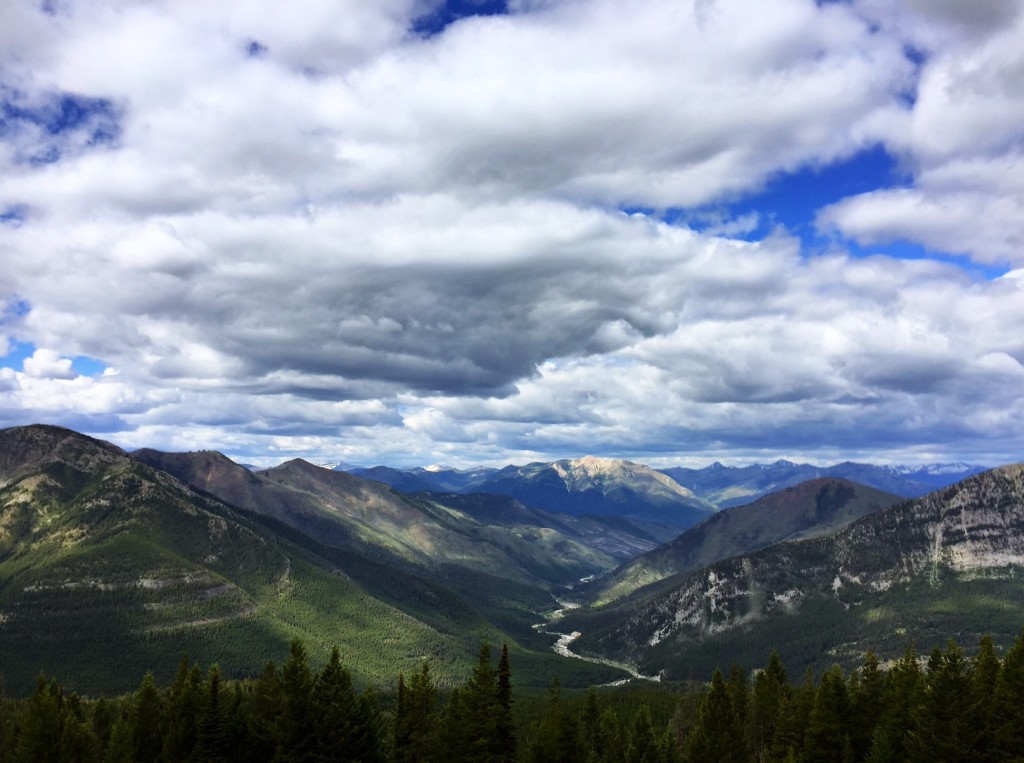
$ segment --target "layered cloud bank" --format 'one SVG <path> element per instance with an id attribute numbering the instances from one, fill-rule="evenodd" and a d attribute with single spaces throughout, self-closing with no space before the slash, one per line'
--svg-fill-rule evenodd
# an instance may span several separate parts
<path id="1" fill-rule="evenodd" d="M 427 33 L 422 22 L 439 8 L 412 0 L 319 2 L 276 13 L 265 4 L 91 1 L 0 8 L 0 352 L 0 426 L 47 420 L 102 434 L 129 447 L 216 448 L 251 461 L 300 454 L 313 459 L 396 463 L 518 461 L 591 452 L 649 460 L 762 457 L 1013 460 L 1024 450 L 1024 414 L 1024 148 L 1022 8 L 1015 2 L 816 3 L 802 0 L 709 2 L 572 0 L 510 3 L 505 14 L 466 17 Z M 856 161 L 881 147 L 896 169 L 891 183 L 847 195 L 834 187 L 806 201 L 806 230 L 786 229 L 765 209 L 739 213 L 735 204 L 768 194 L 781 177 Z M 913 244 L 914 258 L 902 257 L 892 241 Z"/>

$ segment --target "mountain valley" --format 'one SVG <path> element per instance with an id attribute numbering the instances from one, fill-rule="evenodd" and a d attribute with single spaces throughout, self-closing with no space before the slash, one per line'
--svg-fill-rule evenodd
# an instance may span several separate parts
<path id="1" fill-rule="evenodd" d="M 896 656 L 910 642 L 932 643 L 943 634 L 955 634 L 963 644 L 990 632 L 997 643 L 1008 644 L 1021 630 L 1024 590 L 1024 464 L 984 472 L 919 499 L 902 502 L 865 516 L 831 535 L 774 545 L 666 578 L 602 608 L 568 612 L 564 626 L 584 633 L 574 646 L 577 652 L 637 663 L 643 671 L 680 679 L 729 660 L 758 665 L 774 648 L 790 666 L 824 668 L 835 662 L 848 663 L 871 647 L 881 655 Z"/>
<path id="2" fill-rule="evenodd" d="M 184 651 L 204 662 L 218 661 L 226 674 L 244 677 L 298 636 L 318 660 L 337 644 L 361 681 L 381 682 L 429 657 L 441 684 L 467 668 L 480 641 L 509 642 L 525 684 L 544 685 L 556 672 L 567 686 L 622 678 L 617 664 L 635 665 L 642 674 L 681 679 L 732 660 L 761 665 L 774 647 L 795 667 L 851 660 L 870 647 L 893 657 L 911 640 L 952 633 L 968 644 L 987 629 L 1004 645 L 1019 630 L 1024 589 L 1021 537 L 1022 467 L 1002 467 L 912 501 L 846 480 L 819 477 L 745 505 L 718 511 L 669 478 L 640 465 L 591 458 L 475 472 L 463 482 L 447 476 L 446 486 L 475 489 L 402 492 L 381 482 L 295 460 L 255 472 L 215 452 L 168 453 L 147 449 L 126 453 L 116 446 L 53 426 L 26 426 L 0 431 L 0 644 L 7 686 L 26 686 L 42 667 L 82 690 L 122 690 L 116 676 L 150 670 L 167 677 Z M 551 629 L 582 632 L 571 650 L 605 664 L 564 659 L 552 651 Z M 566 611 L 557 625 L 533 627 L 556 607 L 555 597 L 599 605 Z M 531 494 L 570 511 L 555 513 L 529 503 Z"/>
<path id="3" fill-rule="evenodd" d="M 609 575 L 599 577 L 580 590 L 590 604 L 603 605 L 671 576 L 688 573 L 721 560 L 753 552 L 780 542 L 828 535 L 862 516 L 877 512 L 903 499 L 847 480 L 819 477 L 767 495 L 751 503 L 716 513 L 671 541 L 624 564 Z"/>

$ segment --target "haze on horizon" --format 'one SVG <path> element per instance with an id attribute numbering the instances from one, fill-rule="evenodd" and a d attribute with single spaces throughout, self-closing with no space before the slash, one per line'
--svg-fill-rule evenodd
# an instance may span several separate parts
<path id="1" fill-rule="evenodd" d="M 755 0 L 378 0 L 319 0 L 302 11 L 244 1 L 57 0 L 0 5 L 0 427 L 40 422 L 67 426 L 130 448 L 216 449 L 241 462 L 268 465 L 296 456 L 318 463 L 496 465 L 596 454 L 660 466 L 773 461 L 915 463 L 961 461 L 991 465 L 1024 459 L 1024 8 L 1022 0 L 841 0 L 777 0 L 769 13 Z"/>

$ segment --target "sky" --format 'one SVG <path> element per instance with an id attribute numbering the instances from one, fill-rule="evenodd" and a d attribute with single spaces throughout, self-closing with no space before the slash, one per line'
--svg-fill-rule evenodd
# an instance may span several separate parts
<path id="1" fill-rule="evenodd" d="M 299 456 L 318 463 L 474 466 L 598 455 L 663 466 L 773 461 L 997 464 L 1024 460 L 1024 8 L 1020 0 L 761 0 L 318 0 L 289 4 L 242 0 L 17 0 L 0 4 L 0 428 L 39 422 L 66 426 L 133 449 L 218 450 L 241 462 L 268 465 Z"/>

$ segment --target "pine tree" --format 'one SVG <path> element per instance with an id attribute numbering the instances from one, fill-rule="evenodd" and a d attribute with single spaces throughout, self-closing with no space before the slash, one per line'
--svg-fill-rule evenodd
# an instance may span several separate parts
<path id="1" fill-rule="evenodd" d="M 384 746 L 384 736 L 379 705 L 376 694 L 371 687 L 367 687 L 357 699 L 354 725 L 357 732 L 349 751 L 353 758 L 364 763 L 384 763 L 385 759 Z"/>
<path id="2" fill-rule="evenodd" d="M 623 734 L 620 720 L 615 712 L 610 708 L 606 708 L 600 715 L 597 725 L 597 734 L 592 748 L 596 754 L 594 758 L 587 758 L 584 760 L 595 760 L 599 763 L 623 763 L 625 756 L 624 734 Z"/>
<path id="3" fill-rule="evenodd" d="M 379 712 L 375 697 L 369 690 L 357 698 L 353 688 L 350 674 L 341 664 L 339 651 L 334 647 L 328 662 L 317 677 L 313 691 L 313 710 L 316 721 L 316 759 L 326 761 L 349 759 L 370 763 L 381 759 L 381 731 L 379 725 Z"/>
<path id="4" fill-rule="evenodd" d="M 229 736 L 227 726 L 226 710 L 223 704 L 222 693 L 222 684 L 219 666 L 215 664 L 210 667 L 203 688 L 203 697 L 196 723 L 196 741 L 192 758 L 197 763 L 209 763 L 225 759 L 229 750 Z"/>
<path id="5" fill-rule="evenodd" d="M 840 668 L 837 666 L 823 675 L 815 698 L 804 739 L 804 758 L 819 763 L 843 763 L 844 757 L 849 755 L 849 741 L 845 726 L 849 709 L 849 705 L 845 679 Z"/>
<path id="6" fill-rule="evenodd" d="M 781 698 L 789 689 L 787 676 L 777 651 L 773 651 L 765 668 L 756 674 L 753 685 L 750 715 L 750 723 L 748 729 L 748 748 L 756 756 L 764 756 L 771 747 L 775 732 Z"/>
<path id="7" fill-rule="evenodd" d="M 166 732 L 162 745 L 161 759 L 167 763 L 172 763 L 189 759 L 195 746 L 197 737 L 197 719 L 200 702 L 200 673 L 197 665 L 194 671 L 190 665 L 188 657 L 183 657 L 169 692 L 167 707 Z"/>
<path id="8" fill-rule="evenodd" d="M 99 759 L 100 745 L 79 696 L 73 692 L 64 704 L 57 763 L 91 763 Z"/>
<path id="9" fill-rule="evenodd" d="M 277 744 L 274 757 L 275 763 L 297 763 L 310 760 L 314 754 L 316 737 L 312 700 L 313 686 L 313 677 L 307 661 L 306 651 L 301 641 L 297 639 L 291 642 L 289 656 L 280 673 L 280 713 L 278 719 Z"/>
<path id="10" fill-rule="evenodd" d="M 888 673 L 884 694 L 884 712 L 881 712 L 869 755 L 879 756 L 885 750 L 892 760 L 904 760 L 907 756 L 907 736 L 912 724 L 911 713 L 917 703 L 923 678 L 914 646 L 910 644 L 901 658 Z"/>
<path id="11" fill-rule="evenodd" d="M 493 759 L 498 763 L 513 763 L 516 759 L 516 739 L 515 728 L 512 713 L 513 699 L 512 676 L 507 643 L 504 643 L 502 649 L 497 668 L 495 696 L 496 695 Z"/>
<path id="12" fill-rule="evenodd" d="M 851 684 L 850 694 L 851 708 L 850 737 L 854 760 L 862 760 L 868 753 L 883 706 L 885 678 L 877 657 L 873 650 L 869 650 L 865 656 L 856 687 Z"/>
<path id="13" fill-rule="evenodd" d="M 626 748 L 625 763 L 660 763 L 661 757 L 661 750 L 654 732 L 651 720 L 649 706 L 643 703 L 638 709 L 632 722 Z"/>
<path id="14" fill-rule="evenodd" d="M 394 758 L 397 763 L 425 763 L 431 759 L 433 754 L 436 719 L 437 692 L 430 674 L 428 663 L 424 662 L 418 672 L 414 674 L 408 688 L 404 687 L 402 675 L 399 682 L 400 694 L 395 716 L 395 727 Z"/>
<path id="15" fill-rule="evenodd" d="M 745 669 L 734 663 L 730 666 L 730 673 L 727 686 L 733 711 L 743 731 L 744 760 L 747 754 L 747 740 L 749 735 L 748 700 L 749 689 Z"/>
<path id="16" fill-rule="evenodd" d="M 773 725 L 774 729 L 766 760 L 782 763 L 803 747 L 803 726 L 801 722 L 796 701 L 793 696 L 792 692 L 785 692 L 780 695 L 776 717 Z"/>
<path id="17" fill-rule="evenodd" d="M 55 681 L 48 684 L 44 675 L 40 674 L 37 679 L 35 691 L 21 712 L 14 759 L 18 763 L 35 763 L 35 761 L 56 761 L 58 757 L 60 740 L 61 713 L 58 701 L 59 692 Z"/>
<path id="18" fill-rule="evenodd" d="M 335 647 L 332 651 L 329 660 L 317 677 L 312 691 L 312 710 L 315 718 L 316 738 L 316 755 L 318 759 L 331 760 L 345 755 L 357 734 L 355 726 L 355 711 L 356 699 L 349 672 L 341 666 L 339 650 Z"/>
<path id="19" fill-rule="evenodd" d="M 1005 759 L 1015 760 L 1024 755 L 1024 632 L 1021 633 L 1010 650 L 1004 655 L 994 688 L 992 702 L 992 749 L 998 760 L 1000 755 Z"/>
<path id="20" fill-rule="evenodd" d="M 667 727 L 659 739 L 658 748 L 660 754 L 660 758 L 663 763 L 682 763 L 682 751 L 678 739 L 671 729 Z"/>
<path id="21" fill-rule="evenodd" d="M 505 676 L 509 684 L 503 688 L 498 686 L 498 675 L 491 663 L 490 645 L 485 642 L 481 647 L 477 666 L 473 670 L 472 676 L 465 686 L 463 693 L 466 740 L 470 759 L 476 761 L 507 761 L 509 739 L 505 736 L 511 729 L 501 728 L 506 722 L 510 724 L 511 693 L 510 672 Z M 509 708 L 502 708 L 499 702 L 499 692 L 505 692 Z M 506 649 L 506 671 L 508 669 Z"/>
<path id="22" fill-rule="evenodd" d="M 995 653 L 993 641 L 990 635 L 984 635 L 980 641 L 978 654 L 970 671 L 971 692 L 969 713 L 971 726 L 976 731 L 973 758 L 982 763 L 995 759 L 991 749 L 993 730 L 993 697 L 1001 666 L 998 658 Z"/>
<path id="23" fill-rule="evenodd" d="M 437 741 L 439 750 L 443 751 L 443 759 L 448 763 L 461 763 L 470 759 L 469 742 L 465 720 L 467 714 L 465 708 L 464 691 L 460 688 L 454 688 L 451 693 L 438 722 L 438 728 Z"/>
<path id="24" fill-rule="evenodd" d="M 550 688 L 548 703 L 544 717 L 536 731 L 529 755 L 529 759 L 538 763 L 573 763 L 579 759 L 577 743 L 578 733 L 575 717 L 565 709 L 561 699 L 561 689 L 559 679 L 555 677 Z"/>
<path id="25" fill-rule="evenodd" d="M 163 745 L 163 725 L 164 715 L 163 700 L 157 687 L 152 672 L 147 672 L 135 697 L 130 719 L 133 756 L 136 761 L 158 761 Z"/>
<path id="26" fill-rule="evenodd" d="M 597 753 L 595 746 L 598 734 L 598 726 L 600 718 L 600 709 L 598 704 L 596 692 L 592 686 L 587 691 L 584 707 L 580 712 L 577 725 L 579 737 L 577 744 L 581 760 L 586 761 L 596 759 Z"/>
<path id="27" fill-rule="evenodd" d="M 282 690 L 276 667 L 273 661 L 268 660 L 254 686 L 249 701 L 247 724 L 248 728 L 248 753 L 251 760 L 267 761 L 272 759 L 280 741 L 280 718 L 282 703 Z"/>
<path id="28" fill-rule="evenodd" d="M 919 700 L 911 710 L 912 725 L 907 738 L 907 748 L 910 760 L 916 763 L 933 763 L 938 760 L 967 760 L 974 749 L 973 729 L 970 724 L 970 708 L 971 688 L 962 651 L 954 641 L 950 640 L 944 653 L 936 648 L 930 657 Z"/>
<path id="29" fill-rule="evenodd" d="M 110 703 L 102 695 L 97 701 L 93 708 L 92 719 L 92 724 L 93 732 L 98 741 L 100 752 L 104 754 L 109 744 L 114 718 Z"/>
<path id="30" fill-rule="evenodd" d="M 704 761 L 719 761 L 723 763 L 739 763 L 746 760 L 744 732 L 743 727 L 733 708 L 728 688 L 720 670 L 716 669 L 713 674 L 710 687 L 698 709 L 694 725 L 684 744 L 685 759 L 691 763 L 700 763 Z"/>
<path id="31" fill-rule="evenodd" d="M 136 759 L 133 748 L 132 735 L 132 724 L 127 716 L 119 716 L 113 724 L 109 743 L 104 760 L 108 763 L 135 763 Z"/>

